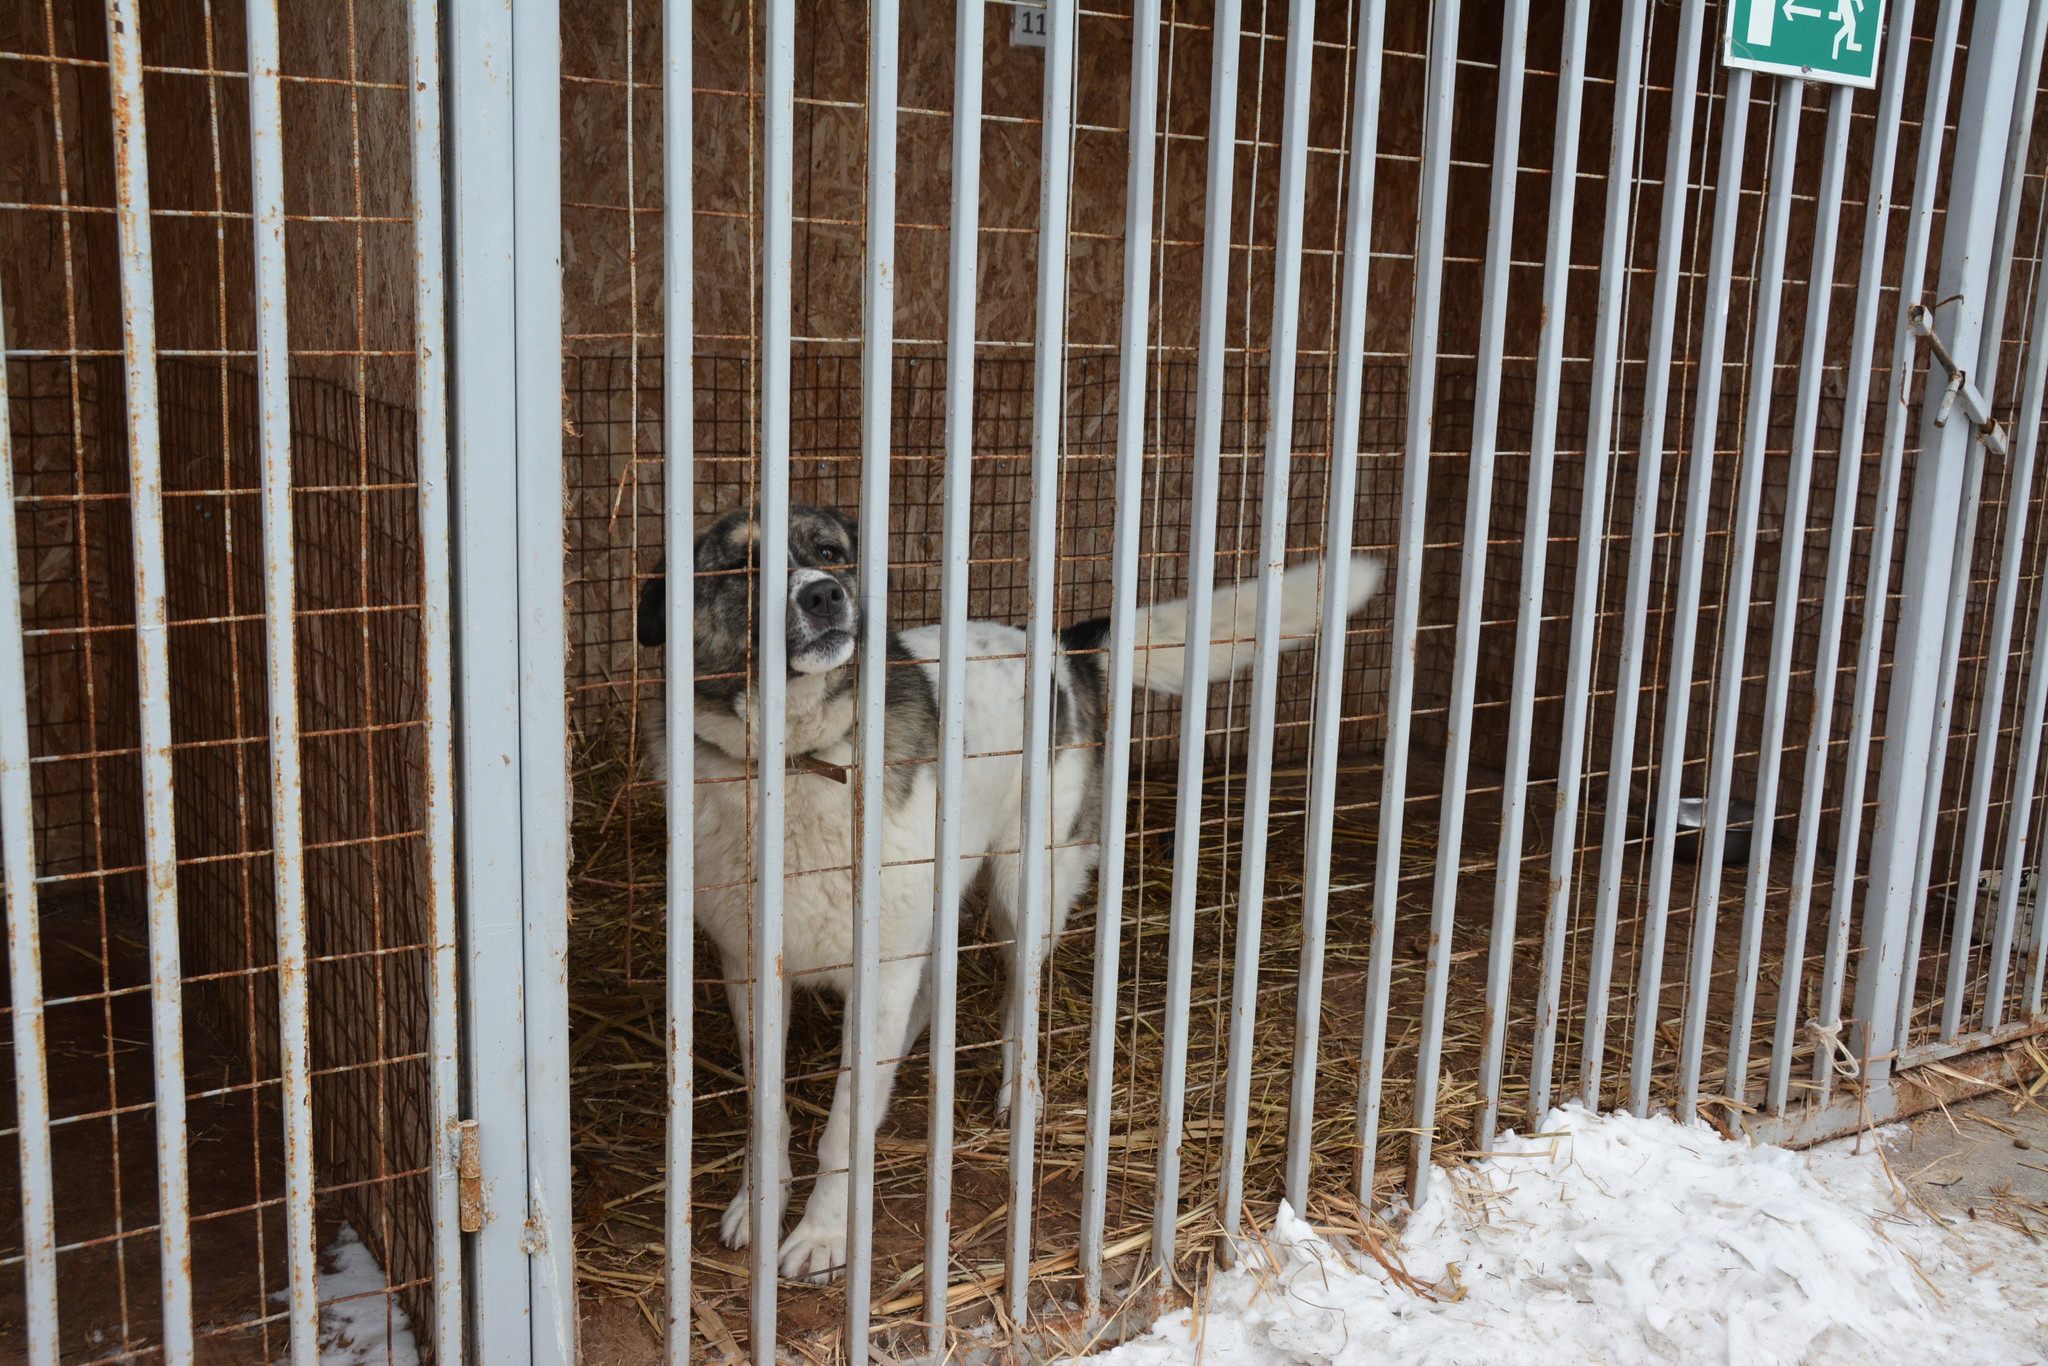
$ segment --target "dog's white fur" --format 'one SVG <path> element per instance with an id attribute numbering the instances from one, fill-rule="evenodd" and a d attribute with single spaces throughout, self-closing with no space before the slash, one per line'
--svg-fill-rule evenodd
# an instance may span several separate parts
<path id="1" fill-rule="evenodd" d="M 1014 627 L 976 622 L 967 627 L 965 743 L 966 760 L 960 808 L 963 887 L 987 865 L 992 929 L 1002 938 L 1016 937 L 1020 859 L 1020 843 L 1026 636 Z M 697 706 L 696 881 L 693 915 L 718 949 L 743 1057 L 751 1060 L 752 987 L 748 984 L 752 889 L 748 884 L 752 789 L 744 756 L 752 751 L 747 693 L 728 708 Z M 800 983 L 845 994 L 850 986 L 854 893 L 854 785 L 795 770 L 785 785 L 784 991 Z M 915 780 L 907 799 L 888 802 L 884 828 L 876 1036 L 881 1107 L 887 1104 L 897 1066 L 928 1022 L 925 972 L 934 924 L 935 764 L 908 766 Z M 845 1262 L 850 1134 L 849 1037 L 819 1153 L 817 1184 L 798 1224 L 780 1246 L 783 1275 L 826 1280 Z M 829 701 L 826 676 L 802 673 L 788 680 L 785 729 L 787 750 L 849 767 L 855 764 L 853 692 Z M 1186 604 L 1178 601 L 1143 610 L 1137 625 L 1136 686 L 1177 695 L 1185 684 Z M 1256 613 L 1255 581 L 1216 590 L 1210 659 L 1203 685 L 1250 665 Z M 1096 865 L 1100 848 L 1084 842 L 1051 851 L 1046 946 L 1059 934 Z M 1087 750 L 1064 749 L 1052 757 L 1052 831 L 1064 831 L 1083 807 L 1096 770 Z M 1280 633 L 1301 645 L 1319 622 L 1320 564 L 1292 568 L 1284 576 Z M 744 1246 L 751 1237 L 749 1170 L 720 1225 L 727 1246 Z M 899 636 L 938 686 L 940 629 L 930 625 Z M 1353 560 L 1348 610 L 1356 612 L 1378 588 L 1382 569 L 1376 560 Z M 1012 980 L 1004 1021 L 1005 1040 L 1017 1038 L 1023 983 Z M 776 1208 L 786 1207 L 790 1170 L 785 1109 Z M 1002 1107 L 1006 1112 L 1015 1082 L 1015 1049 L 1006 1044 Z M 1071 683 L 1072 661 L 1061 658 L 1062 683 Z"/>

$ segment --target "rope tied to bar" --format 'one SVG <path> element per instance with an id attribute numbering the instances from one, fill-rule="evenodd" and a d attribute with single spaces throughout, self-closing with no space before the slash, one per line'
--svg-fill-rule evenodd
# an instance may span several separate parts
<path id="1" fill-rule="evenodd" d="M 1841 1020 L 1824 1025 L 1816 1018 L 1808 1021 L 1807 1029 L 1817 1048 L 1827 1055 L 1831 1068 L 1838 1076 L 1853 1080 L 1861 1077 L 1861 1063 L 1843 1040 L 1842 1034 L 1846 1021 Z"/>

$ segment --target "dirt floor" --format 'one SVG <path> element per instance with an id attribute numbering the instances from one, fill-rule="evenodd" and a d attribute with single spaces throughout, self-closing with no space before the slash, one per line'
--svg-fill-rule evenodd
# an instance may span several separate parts
<path id="1" fill-rule="evenodd" d="M 1883 1143 L 1892 1172 L 1909 1187 L 1921 1209 L 1949 1224 L 1989 1219 L 2041 1239 L 2048 1238 L 2048 1109 L 2016 1090 L 2003 1090 L 1926 1112 L 1885 1132 Z"/>

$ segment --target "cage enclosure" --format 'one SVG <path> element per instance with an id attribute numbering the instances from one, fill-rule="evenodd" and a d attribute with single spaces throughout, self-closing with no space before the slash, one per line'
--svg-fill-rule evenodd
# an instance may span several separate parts
<path id="1" fill-rule="evenodd" d="M 0 297 L 28 800 L 0 799 L 9 856 L 9 1043 L 0 1153 L 0 1359 L 278 1361 L 323 1304 L 394 1362 L 452 1353 L 498 1290 L 475 1223 L 573 1271 L 571 1286 L 531 1279 L 533 1359 L 595 1358 L 656 1361 L 671 1334 L 699 1355 L 843 1357 L 846 1324 L 872 1322 L 882 1359 L 1080 1347 L 1193 1286 L 1287 1192 L 1338 1231 L 1381 1228 L 1429 1161 L 1452 1162 L 1570 1098 L 1809 1140 L 1895 1071 L 2037 1033 L 2044 937 L 2034 913 L 2048 482 L 2036 459 L 2044 196 L 2036 40 L 2003 131 L 1972 149 L 1997 5 L 1894 2 L 1879 89 L 1853 91 L 1723 68 L 1724 5 L 1534 0 L 1493 9 L 1320 1 L 904 4 L 878 48 L 862 5 L 606 0 L 519 19 L 560 190 L 463 188 L 478 13 L 422 2 L 0 1 Z M 1043 1102 L 1026 1130 L 997 1113 L 1008 943 L 965 889 L 952 1050 L 915 1039 L 876 1140 L 866 1305 L 833 1284 L 760 1290 L 760 1261 L 718 1239 L 759 1115 L 715 954 L 672 982 L 672 940 L 707 883 L 672 884 L 670 787 L 649 764 L 676 655 L 637 643 L 636 605 L 666 554 L 670 489 L 694 526 L 768 499 L 858 513 L 885 462 L 887 614 L 899 628 L 936 623 L 953 588 L 974 621 L 1071 624 L 1351 553 L 1385 561 L 1389 586 L 1354 618 L 1287 643 L 1265 698 L 1251 675 L 1131 703 L 1128 778 L 1108 786 L 1123 853 L 1054 943 L 1035 1021 Z M 475 510 L 533 459 L 479 448 L 480 406 L 552 405 L 559 361 L 559 497 L 520 544 L 561 531 L 561 649 L 536 667 L 566 733 L 566 883 L 511 909 L 481 903 L 473 867 L 509 855 L 455 832 L 464 812 L 539 804 L 530 776 L 474 779 L 497 734 L 465 685 L 539 607 L 484 621 L 463 577 Z M 1937 301 L 1989 215 L 1957 206 L 2003 155 L 1998 293 L 1968 304 L 1990 348 L 1974 362 L 2011 449 L 1938 471 L 1923 351 L 1895 343 L 1906 304 Z M 517 247 L 560 284 L 538 382 L 468 396 L 461 326 L 493 232 L 539 193 L 559 230 Z M 797 990 L 786 1070 L 799 1206 L 851 1032 L 837 998 Z M 1902 944 L 1878 923 L 1898 798 L 1878 777 L 1911 712 L 1932 727 Z M 464 1215 L 453 1193 L 482 1100 L 551 1118 L 505 1142 L 570 1173 L 566 1193 L 492 1176 Z M 519 1042 L 493 1037 L 477 955 L 503 914 L 561 951 L 530 963 Z M 1900 673 L 1930 582 L 1941 589 L 1941 685 Z M 877 55 L 893 59 L 891 202 L 874 212 Z M 884 318 L 869 274 L 876 221 L 893 227 Z M 948 550 L 948 490 L 966 491 L 967 537 Z"/>

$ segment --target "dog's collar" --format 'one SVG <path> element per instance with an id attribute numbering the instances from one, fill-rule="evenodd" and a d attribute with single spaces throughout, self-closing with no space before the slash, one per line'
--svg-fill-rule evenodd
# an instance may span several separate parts
<path id="1" fill-rule="evenodd" d="M 843 785 L 850 781 L 849 768 L 828 762 L 808 753 L 791 755 L 788 760 L 788 767 L 793 771 L 809 773 L 829 779 Z"/>

